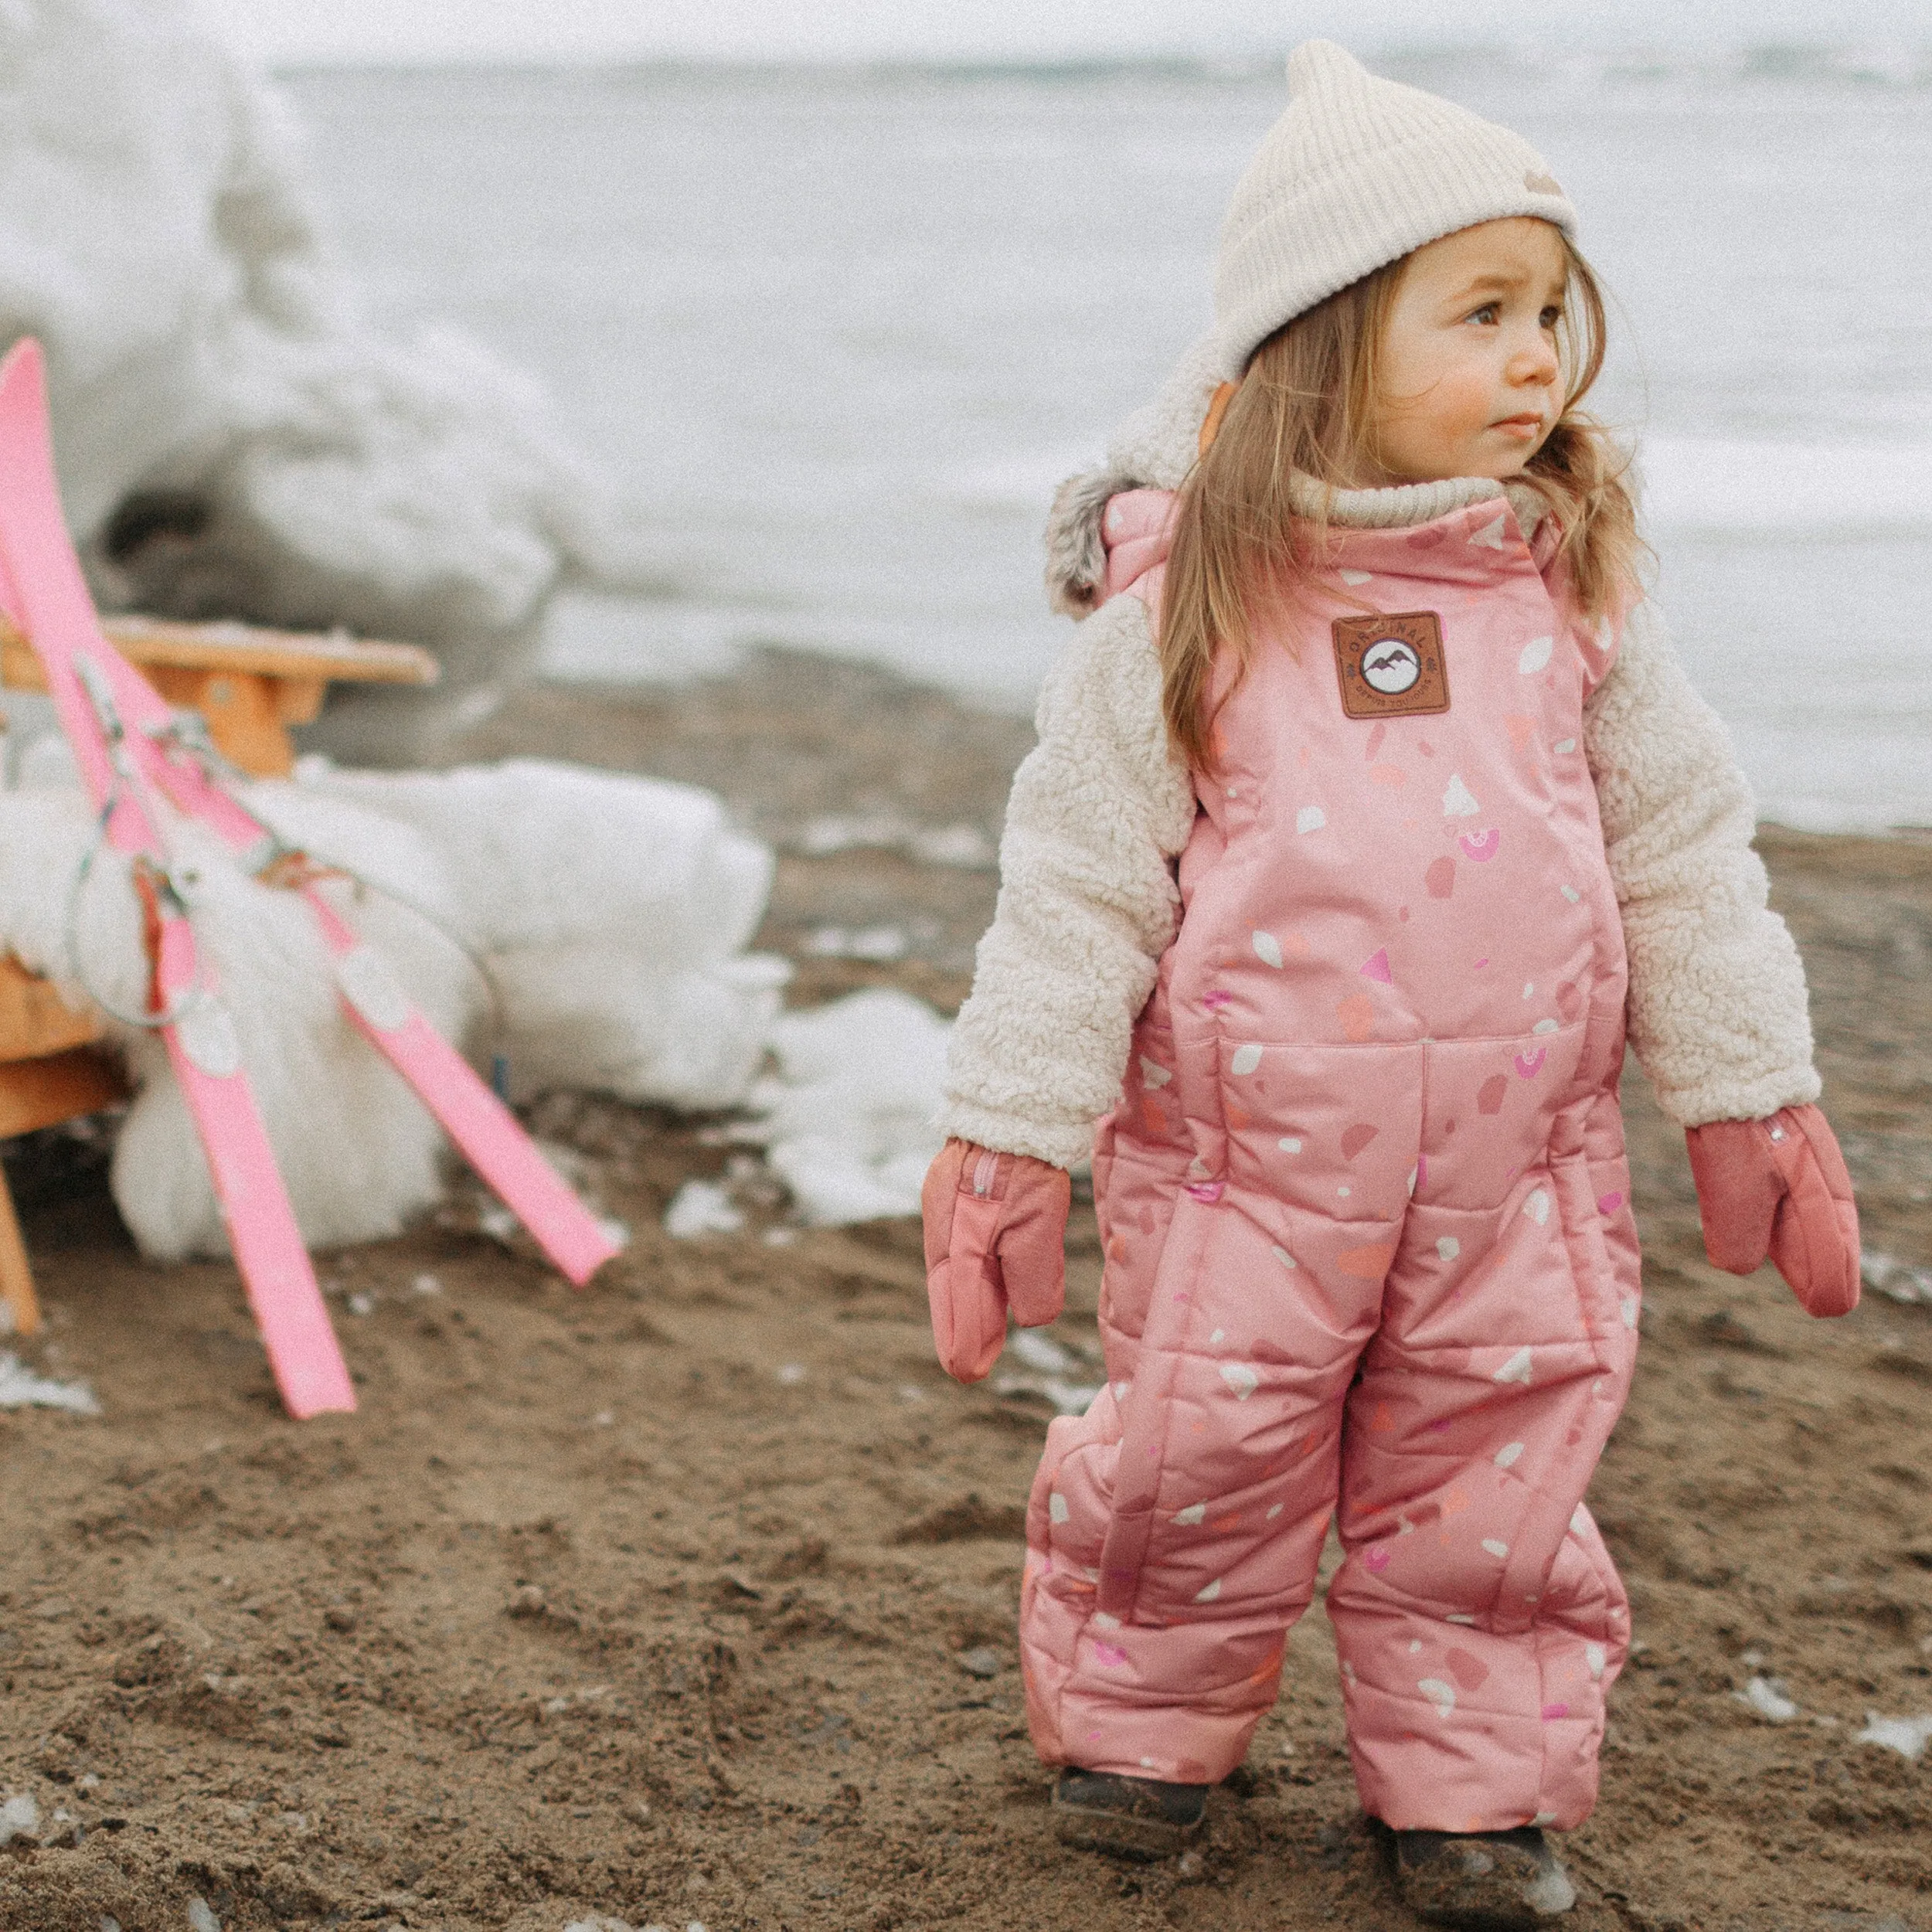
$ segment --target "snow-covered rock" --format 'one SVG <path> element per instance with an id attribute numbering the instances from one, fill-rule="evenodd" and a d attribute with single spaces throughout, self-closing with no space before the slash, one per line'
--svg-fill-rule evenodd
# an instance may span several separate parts
<path id="1" fill-rule="evenodd" d="M 342 693 L 325 724 L 336 747 L 400 762 L 432 713 L 521 658 L 552 589 L 609 547 L 608 525 L 597 481 L 556 434 L 535 384 L 465 338 L 428 327 L 400 337 L 377 330 L 320 228 L 303 182 L 298 138 L 283 100 L 213 39 L 188 0 L 34 0 L 0 7 L 0 347 L 29 332 L 46 345 L 56 444 L 67 512 L 104 604 L 189 616 L 218 615 L 419 640 L 436 648 L 446 675 L 437 698 Z"/>

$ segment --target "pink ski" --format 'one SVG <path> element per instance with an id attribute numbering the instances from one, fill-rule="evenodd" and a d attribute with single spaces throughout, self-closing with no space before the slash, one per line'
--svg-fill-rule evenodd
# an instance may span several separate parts
<path id="1" fill-rule="evenodd" d="M 174 735 L 174 716 L 141 675 L 122 658 L 124 672 L 159 714 L 135 720 L 156 778 L 183 812 L 208 825 L 237 852 L 261 855 L 254 872 L 294 862 L 294 886 L 306 900 L 336 964 L 336 991 L 359 1030 L 409 1083 L 455 1145 L 568 1281 L 582 1287 L 619 1247 L 542 1157 L 510 1111 L 413 1005 L 384 960 L 323 897 L 299 853 L 285 849 L 267 827 L 210 779 L 206 760 Z"/>
<path id="2" fill-rule="evenodd" d="M 307 900 L 336 963 L 338 991 L 354 1022 L 407 1080 L 451 1138 L 568 1279 L 581 1287 L 619 1246 L 545 1162 L 509 1111 L 410 1002 L 380 955 L 363 943 L 316 888 L 315 872 L 221 786 L 214 760 L 182 734 L 175 713 L 140 673 L 102 639 L 92 656 L 125 723 L 128 749 L 148 781 L 165 791 L 182 812 L 206 823 L 261 875 L 281 865 Z"/>
<path id="3" fill-rule="evenodd" d="M 218 784 L 206 757 L 180 736 L 172 711 L 135 668 L 117 655 L 110 672 L 143 767 L 184 814 L 208 825 L 261 875 L 281 866 L 308 903 L 336 963 L 337 988 L 354 1023 L 403 1075 L 454 1141 L 568 1279 L 581 1287 L 619 1246 L 546 1162 L 511 1113 L 412 1003 L 380 954 L 366 944 L 321 894 L 304 855 L 282 846 L 273 832 Z"/>
<path id="4" fill-rule="evenodd" d="M 59 716 L 114 846 L 134 855 L 151 940 L 153 1007 L 173 1070 L 196 1124 L 249 1298 L 284 1402 L 296 1417 L 355 1408 L 354 1392 L 243 1070 L 233 1022 L 199 966 L 186 906 L 175 886 L 148 787 L 112 708 L 108 659 L 120 660 L 100 637 L 95 614 L 62 519 L 47 432 L 42 360 L 37 342 L 19 343 L 0 366 L 0 555 L 5 556 L 6 610 L 41 657 Z"/>

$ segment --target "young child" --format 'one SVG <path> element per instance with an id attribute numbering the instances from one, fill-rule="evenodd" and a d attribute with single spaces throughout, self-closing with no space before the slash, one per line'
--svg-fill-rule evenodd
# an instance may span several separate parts
<path id="1" fill-rule="evenodd" d="M 1687 1128 L 1710 1256 L 1740 1273 L 1771 1257 L 1813 1313 L 1844 1313 L 1857 1298 L 1857 1219 L 1842 1160 L 1818 1111 L 1801 968 L 1750 848 L 1754 812 L 1720 723 L 1688 685 L 1636 581 L 1641 549 L 1617 447 L 1577 406 L 1600 365 L 1603 309 L 1562 189 L 1520 138 L 1312 42 L 1291 58 L 1290 104 L 1237 188 L 1219 249 L 1214 335 L 1117 447 L 1110 471 L 1063 492 L 1049 543 L 1058 596 L 1091 614 L 1040 701 L 1038 744 L 1014 781 L 998 908 L 952 1044 L 945 1149 L 926 1184 L 927 1254 L 940 1357 L 963 1379 L 988 1372 L 1006 1327 L 1059 1313 L 1069 1170 L 1090 1154 L 1106 1265 L 1100 1306 L 1110 1380 L 1085 1417 L 1055 1423 L 1032 1496 L 1021 1628 L 1030 1722 L 1071 1842 L 1148 1856 L 1178 1849 L 1276 1697 L 1286 1631 L 1309 1603 L 1331 1515 L 1345 1556 L 1328 1592 L 1362 1804 L 1393 1834 L 1398 1884 L 1437 1923 L 1516 1925 L 1567 1909 L 1573 1891 L 1542 1834 L 1578 1825 L 1594 1804 L 1605 1695 L 1627 1648 L 1627 1600 L 1582 1498 L 1630 1386 L 1640 1277 L 1616 1091 L 1627 1032 L 1665 1107 Z"/>

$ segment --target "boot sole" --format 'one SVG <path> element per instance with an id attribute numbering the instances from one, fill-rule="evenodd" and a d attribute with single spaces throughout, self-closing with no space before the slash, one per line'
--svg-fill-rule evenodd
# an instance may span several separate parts
<path id="1" fill-rule="evenodd" d="M 1573 1886 L 1562 1868 L 1538 1869 L 1531 1861 L 1498 1859 L 1490 1871 L 1481 1874 L 1396 1871 L 1397 1889 L 1406 1903 L 1426 1923 L 1455 1928 L 1458 1932 L 1531 1932 L 1570 1910 L 1576 1902 Z"/>
<path id="2" fill-rule="evenodd" d="M 1051 1802 L 1056 1832 L 1060 1841 L 1073 1847 L 1145 1862 L 1158 1862 L 1179 1855 L 1202 1830 L 1202 1819 L 1185 1825 L 1156 1817 L 1134 1815 L 1066 1804 L 1055 1794 Z"/>

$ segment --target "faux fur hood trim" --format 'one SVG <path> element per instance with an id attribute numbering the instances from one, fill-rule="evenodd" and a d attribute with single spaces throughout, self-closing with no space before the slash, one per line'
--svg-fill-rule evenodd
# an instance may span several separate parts
<path id="1" fill-rule="evenodd" d="M 1196 459 L 1199 429 L 1219 381 L 1213 336 L 1202 338 L 1185 353 L 1153 402 L 1128 417 L 1115 433 L 1101 468 L 1068 479 L 1056 495 L 1046 531 L 1046 583 L 1053 608 L 1079 617 L 1095 608 L 1105 574 L 1105 553 L 1100 524 L 1108 498 L 1128 489 L 1148 487 L 1178 490 Z"/>
<path id="2" fill-rule="evenodd" d="M 1106 551 L 1101 532 L 1105 506 L 1112 496 L 1139 486 L 1138 481 L 1110 466 L 1068 478 L 1056 492 L 1046 529 L 1046 581 L 1050 605 L 1057 612 L 1077 619 L 1090 614 L 1097 606 L 1106 570 Z"/>

